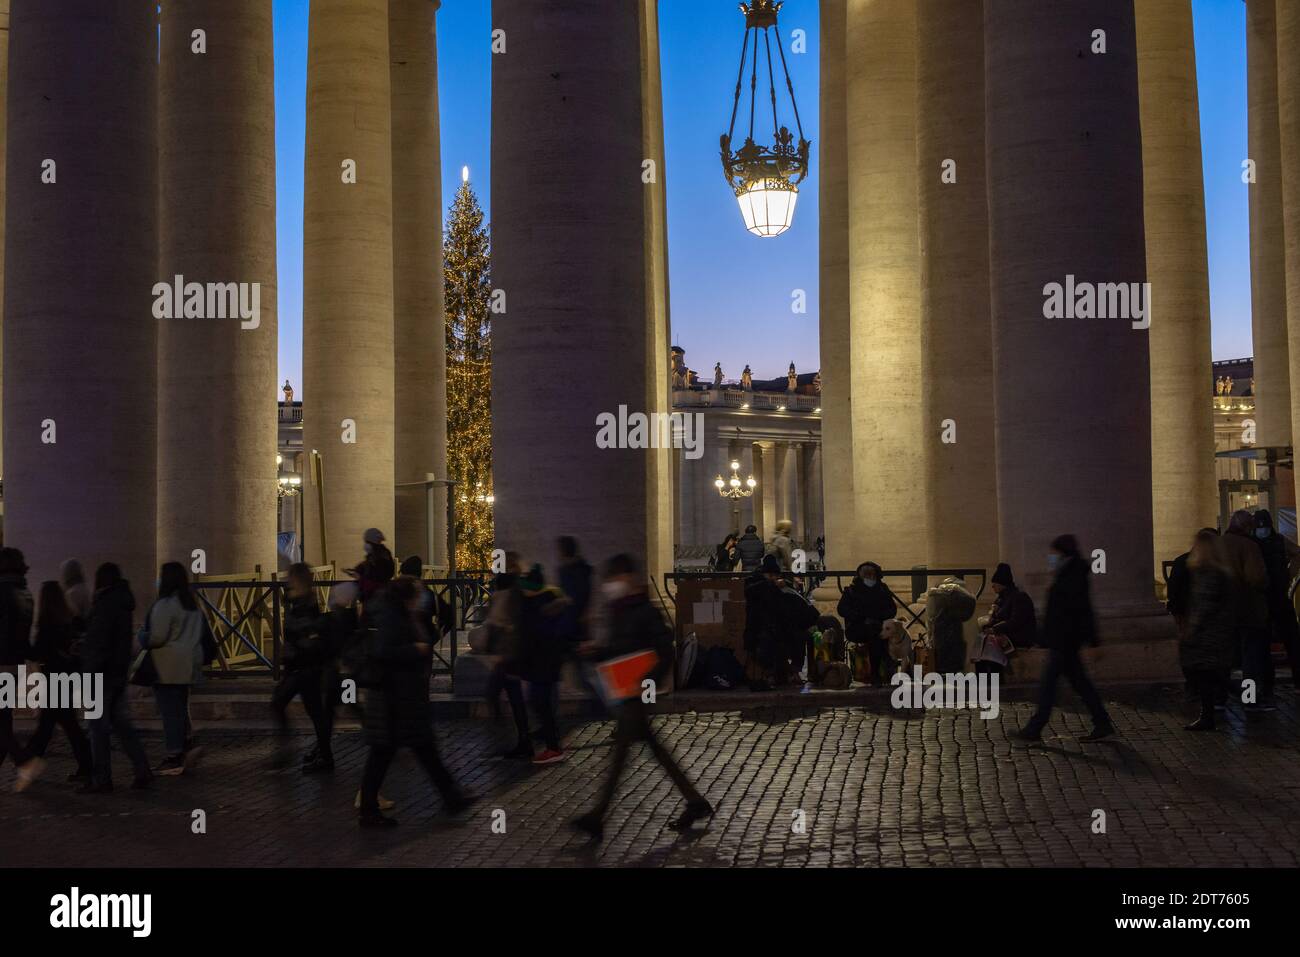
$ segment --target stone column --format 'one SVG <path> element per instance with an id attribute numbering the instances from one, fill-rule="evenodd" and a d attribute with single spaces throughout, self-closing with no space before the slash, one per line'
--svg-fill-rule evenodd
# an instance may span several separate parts
<path id="1" fill-rule="evenodd" d="M 846 0 L 821 0 L 820 119 L 820 143 L 817 148 L 819 168 L 820 261 L 819 324 L 822 388 L 822 433 L 825 443 L 825 478 L 818 492 L 824 503 L 828 561 L 836 567 L 853 567 L 857 553 L 853 464 L 852 377 L 849 312 L 849 237 L 845 46 L 847 29 Z"/>
<path id="2" fill-rule="evenodd" d="M 991 316 L 988 281 L 988 210 L 985 171 L 983 11 L 980 4 L 962 0 L 919 0 L 917 7 L 918 42 L 917 179 L 919 183 L 923 354 L 923 443 L 929 514 L 927 561 L 941 567 L 995 567 L 997 560 L 997 499 L 994 454 L 994 402 Z"/>
<path id="3" fill-rule="evenodd" d="M 847 8 L 846 113 L 848 120 L 849 344 L 852 384 L 853 461 L 857 562 L 870 558 L 891 569 L 926 561 L 927 515 L 915 505 L 929 500 L 925 492 L 925 445 L 933 432 L 923 420 L 922 350 L 917 178 L 916 5 L 892 0 L 849 0 Z M 882 401 L 877 391 L 882 383 L 890 383 L 888 401 Z M 900 517 L 907 516 L 907 534 L 900 534 Z"/>
<path id="4" fill-rule="evenodd" d="M 202 549 L 208 574 L 251 573 L 258 564 L 266 576 L 277 567 L 275 506 L 277 422 L 273 412 L 278 382 L 274 48 L 271 0 L 169 0 L 162 9 L 159 98 L 159 283 L 227 284 L 235 294 L 219 304 L 209 295 L 204 306 L 218 305 L 218 314 L 189 319 L 180 313 L 158 320 L 158 556 L 194 567 L 194 551 Z M 256 303 L 257 313 L 246 319 L 242 306 Z"/>
<path id="5" fill-rule="evenodd" d="M 791 534 L 796 535 L 801 534 L 801 528 L 797 520 L 797 502 L 798 498 L 797 477 L 799 449 L 798 444 L 787 442 L 776 443 L 776 466 L 778 471 L 779 493 L 777 512 L 777 521 L 789 520 L 794 526 Z"/>
<path id="6" fill-rule="evenodd" d="M 1146 276 L 1143 223 L 1142 160 L 1134 18 L 1132 0 L 1104 5 L 1045 5 L 1032 0 L 989 0 L 985 7 L 988 184 L 996 397 L 1000 543 L 1002 557 L 1039 600 L 1048 582 L 1046 563 L 1050 540 L 1061 533 L 1075 533 L 1085 554 L 1104 549 L 1107 573 L 1093 576 L 1092 597 L 1103 616 L 1156 614 L 1152 583 L 1151 441 L 1148 334 L 1121 318 L 1045 318 L 1045 288 L 1073 277 L 1091 283 L 1144 283 Z M 1107 53 L 1091 54 L 1092 33 L 1105 30 Z M 1121 627 L 1112 623 L 1103 628 L 1112 635 Z"/>
<path id="7" fill-rule="evenodd" d="M 1286 446 L 1292 441 L 1283 197 L 1278 94 L 1278 49 L 1274 0 L 1247 0 L 1248 130 L 1249 159 L 1253 160 L 1255 182 L 1249 185 L 1251 291 L 1257 444 L 1263 446 Z"/>
<path id="8" fill-rule="evenodd" d="M 1300 416 L 1300 49 L 1300 10 L 1294 2 L 1277 4 L 1277 87 L 1279 114 L 1280 151 L 1284 217 L 1286 312 L 1290 348 L 1291 418 L 1293 422 Z M 1300 470 L 1295 475 L 1296 488 L 1300 488 Z"/>
<path id="9" fill-rule="evenodd" d="M 673 411 L 669 357 L 671 348 L 667 243 L 666 176 L 658 18 L 658 0 L 638 0 L 638 23 L 640 34 L 640 73 L 642 140 L 643 158 L 653 161 L 655 174 L 643 187 L 643 248 L 646 304 L 643 367 L 646 411 L 662 415 Z M 646 558 L 648 574 L 657 581 L 662 581 L 662 573 L 674 570 L 671 519 L 674 494 L 668 450 L 645 450 L 647 529 Z"/>
<path id="10" fill-rule="evenodd" d="M 390 97 L 389 14 L 387 0 L 312 0 L 309 29 L 304 210 L 304 451 L 318 450 L 323 458 L 329 559 L 347 568 L 362 558 L 362 532 L 369 527 L 378 527 L 392 539 L 394 514 L 394 388 L 419 388 L 417 383 L 394 383 L 394 287 Z M 318 488 L 308 486 L 309 562 L 321 561 L 317 505 Z"/>
<path id="11" fill-rule="evenodd" d="M 1197 528 L 1217 523 L 1213 422 L 1207 376 L 1212 363 L 1205 210 L 1193 21 L 1190 0 L 1146 0 L 1135 4 L 1139 65 L 1147 271 L 1154 306 L 1150 331 L 1154 545 L 1154 575 L 1162 581 L 1161 563 L 1183 554 Z"/>
<path id="12" fill-rule="evenodd" d="M 762 499 L 755 507 L 756 516 L 755 523 L 758 527 L 758 534 L 766 541 L 773 535 L 775 525 L 779 518 L 780 487 L 779 482 L 780 472 L 777 467 L 776 456 L 776 443 L 771 441 L 755 442 L 756 475 L 759 485 L 757 490 Z"/>
<path id="13" fill-rule="evenodd" d="M 115 560 L 133 582 L 138 600 L 149 599 L 155 578 L 157 328 L 150 306 L 157 266 L 157 5 L 143 0 L 25 0 L 12 5 L 8 78 L 7 190 L 4 343 L 5 543 L 25 551 L 32 584 L 56 577 L 61 560 L 75 556 L 91 571 L 101 562 Z"/>
<path id="14" fill-rule="evenodd" d="M 5 193 L 6 115 L 9 25 L 9 0 L 0 0 L 0 332 L 3 324 L 4 274 L 4 237 Z M 2 384 L 3 354 L 3 337 L 0 333 L 0 384 Z M 3 476 L 3 450 L 2 433 L 0 433 L 0 476 Z M 0 498 L 0 532 L 3 528 L 3 500 Z"/>
<path id="15" fill-rule="evenodd" d="M 399 484 L 424 481 L 429 474 L 445 480 L 447 432 L 441 173 L 435 17 L 441 0 L 389 0 L 389 45 L 391 85 L 395 374 L 395 482 Z M 400 556 L 421 555 L 427 563 L 446 565 L 446 488 L 438 487 L 434 495 L 433 552 L 428 554 L 427 497 L 423 487 L 399 489 L 395 497 L 394 553 Z"/>
<path id="16" fill-rule="evenodd" d="M 806 496 L 806 473 L 804 467 L 804 454 L 807 447 L 804 443 L 792 443 L 788 454 L 791 458 L 790 468 L 792 475 L 791 513 L 789 517 L 793 524 L 793 534 L 797 542 L 804 542 L 810 549 L 811 543 L 807 536 L 807 513 L 805 508 Z"/>
<path id="17" fill-rule="evenodd" d="M 664 542 L 659 530 L 667 503 L 646 459 L 663 453 L 640 448 L 598 447 L 602 417 L 658 411 L 658 400 L 652 367 L 663 367 L 668 348 L 649 356 L 645 345 L 658 313 L 648 265 L 647 186 L 642 179 L 647 143 L 642 88 L 645 72 L 642 5 L 589 0 L 540 5 L 527 0 L 493 0 L 493 28 L 504 32 L 505 51 L 493 54 L 492 127 L 493 282 L 506 295 L 507 311 L 493 325 L 493 442 L 497 547 L 516 549 L 528 560 L 553 562 L 556 535 L 574 534 L 594 562 L 616 552 L 630 552 L 651 571 L 663 562 Z M 583 366 L 580 386 L 573 381 L 575 356 L 599 357 Z"/>
<path id="18" fill-rule="evenodd" d="M 811 556 L 817 537 L 825 535 L 824 502 L 822 495 L 823 483 L 823 448 L 821 442 L 805 443 L 806 493 L 805 513 L 807 517 L 805 539 Z"/>

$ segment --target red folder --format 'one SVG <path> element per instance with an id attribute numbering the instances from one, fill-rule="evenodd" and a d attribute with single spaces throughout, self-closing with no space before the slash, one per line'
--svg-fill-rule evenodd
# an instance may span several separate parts
<path id="1" fill-rule="evenodd" d="M 642 680 L 653 671 L 660 659 L 654 650 L 646 650 L 604 661 L 596 666 L 596 672 L 601 685 L 602 695 L 607 702 L 618 702 L 640 695 L 642 690 L 641 685 Z"/>

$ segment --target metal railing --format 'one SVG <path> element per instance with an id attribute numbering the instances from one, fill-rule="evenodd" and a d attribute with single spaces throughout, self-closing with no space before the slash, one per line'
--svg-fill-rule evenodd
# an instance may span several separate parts
<path id="1" fill-rule="evenodd" d="M 206 615 L 217 645 L 217 656 L 206 672 L 213 677 L 240 677 L 256 675 L 269 675 L 278 679 L 281 673 L 287 582 L 274 577 L 268 581 L 234 578 L 227 580 L 198 580 L 191 585 L 201 609 Z M 485 578 L 459 576 L 454 578 L 423 578 L 420 583 L 433 592 L 440 608 L 450 606 L 449 627 L 437 635 L 433 645 L 434 675 L 453 675 L 460 636 L 471 624 L 471 618 L 486 600 L 488 590 Z M 319 571 L 330 571 L 331 578 L 315 578 L 318 601 L 323 609 L 328 609 L 327 598 L 334 586 L 355 583 L 354 578 L 334 579 L 332 566 L 323 566 Z"/>
<path id="2" fill-rule="evenodd" d="M 930 580 L 957 577 L 967 581 L 968 590 L 972 578 L 979 578 L 979 588 L 972 592 L 977 600 L 981 597 L 987 585 L 988 572 L 983 568 L 939 568 L 917 567 L 903 570 L 882 570 L 880 577 L 883 585 L 899 610 L 907 616 L 906 625 L 923 624 L 920 613 L 912 611 L 911 605 L 919 602 L 932 585 Z M 814 570 L 799 574 L 785 572 L 785 576 L 805 598 L 810 598 L 815 590 L 830 581 L 841 595 L 846 585 L 857 576 L 856 570 Z M 675 614 L 677 605 L 675 584 L 683 580 L 733 581 L 749 579 L 753 572 L 672 572 L 664 574 L 664 590 L 672 604 Z M 911 601 L 904 601 L 900 596 L 900 591 L 911 594 Z M 898 587 L 890 586 L 892 580 Z"/>

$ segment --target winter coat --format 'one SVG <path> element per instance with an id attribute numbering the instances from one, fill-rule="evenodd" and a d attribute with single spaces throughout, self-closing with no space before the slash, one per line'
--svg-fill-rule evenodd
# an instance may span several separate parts
<path id="1" fill-rule="evenodd" d="M 288 598 L 284 616 L 284 643 L 282 653 L 282 662 L 287 669 L 294 670 L 321 666 L 329 658 L 332 643 L 327 621 L 322 614 L 314 590 L 306 594 Z"/>
<path id="2" fill-rule="evenodd" d="M 1088 565 L 1080 558 L 1070 556 L 1059 568 L 1048 590 L 1043 626 L 1043 642 L 1048 648 L 1056 650 L 1078 650 L 1084 646 L 1093 646 L 1098 643 L 1096 622 L 1090 596 Z"/>
<path id="3" fill-rule="evenodd" d="M 73 653 L 72 644 L 79 636 L 73 625 L 69 623 L 61 626 L 38 624 L 35 628 L 34 640 L 31 655 L 32 659 L 40 663 L 43 671 L 48 674 L 72 673 L 80 670 L 78 657 Z"/>
<path id="4" fill-rule="evenodd" d="M 199 684 L 202 680 L 203 657 L 202 640 L 205 627 L 203 613 L 197 609 L 191 610 L 185 609 L 177 595 L 157 600 L 149 612 L 145 629 L 141 634 L 141 646 L 150 649 L 151 657 L 158 676 L 157 684 L 178 685 Z"/>
<path id="5" fill-rule="evenodd" d="M 783 534 L 775 534 L 772 539 L 766 553 L 776 556 L 783 570 L 791 570 L 793 557 L 793 542 L 791 538 Z"/>
<path id="6" fill-rule="evenodd" d="M 520 654 L 513 672 L 526 681 L 542 683 L 553 683 L 559 680 L 561 667 L 570 647 L 564 632 L 566 625 L 564 618 L 565 607 L 561 603 L 567 604 L 563 596 L 551 588 L 537 590 L 521 589 L 518 607 L 518 621 L 520 644 Z"/>
<path id="7" fill-rule="evenodd" d="M 567 642 L 576 643 L 586 639 L 587 633 L 587 615 L 591 600 L 593 571 L 591 565 L 581 558 L 576 558 L 561 565 L 559 573 L 559 587 L 570 601 L 565 609 L 559 626 L 561 635 Z"/>
<path id="8" fill-rule="evenodd" d="M 31 657 L 30 639 L 33 616 L 33 599 L 22 576 L 0 576 L 0 667 L 21 665 Z"/>
<path id="9" fill-rule="evenodd" d="M 1255 540 L 1233 532 L 1226 532 L 1221 537 L 1222 546 L 1229 565 L 1228 572 L 1234 581 L 1239 627 L 1254 629 L 1265 627 L 1268 622 L 1268 607 L 1267 603 L 1268 573 L 1260 550 Z"/>
<path id="10" fill-rule="evenodd" d="M 733 571 L 737 562 L 738 558 L 737 550 L 734 544 L 728 548 L 722 544 L 716 545 L 714 560 L 714 570 L 720 572 L 729 572 Z"/>
<path id="11" fill-rule="evenodd" d="M 396 575 L 396 564 L 390 550 L 381 543 L 374 543 L 365 559 L 354 569 L 357 576 L 363 610 L 367 602 L 379 594 Z"/>
<path id="12" fill-rule="evenodd" d="M 756 570 L 760 564 L 765 553 L 764 544 L 756 534 L 747 532 L 741 536 L 737 542 L 736 549 L 737 555 L 741 563 L 742 570 L 747 572 Z"/>
<path id="13" fill-rule="evenodd" d="M 1237 641 L 1237 632 L 1234 611 L 1234 586 L 1229 576 L 1222 570 L 1215 568 L 1199 568 L 1191 572 L 1191 593 L 1188 624 L 1179 646 L 1180 665 L 1187 671 L 1226 673 L 1232 667 Z"/>
<path id="14" fill-rule="evenodd" d="M 796 592 L 768 579 L 762 574 L 751 576 L 745 584 L 746 614 L 744 637 L 744 647 L 764 668 L 772 668 L 781 662 L 802 654 L 802 643 L 809 628 L 817 622 L 817 610 Z"/>
<path id="15" fill-rule="evenodd" d="M 136 604 L 128 583 L 122 580 L 113 585 L 97 590 L 92 598 L 92 608 L 85 639 L 82 648 L 81 663 L 84 670 L 91 673 L 104 673 L 107 686 L 125 683 L 130 665 L 135 654 L 133 616 Z"/>
<path id="16" fill-rule="evenodd" d="M 1013 585 L 1007 587 L 996 596 L 990 613 L 988 629 L 994 633 L 1006 636 L 1016 648 L 1028 648 L 1034 645 L 1037 635 L 1037 627 L 1035 609 L 1032 599 L 1027 593 Z"/>
<path id="17" fill-rule="evenodd" d="M 662 614 L 649 600 L 645 592 L 633 592 L 609 604 L 607 610 L 608 655 L 613 658 L 648 650 L 656 651 L 659 661 L 649 676 L 660 683 L 671 671 L 674 661 L 674 649 L 672 632 Z"/>
<path id="18" fill-rule="evenodd" d="M 1167 595 L 1166 608 L 1169 613 L 1177 618 L 1185 617 L 1189 613 L 1191 596 L 1191 576 L 1188 567 L 1190 553 L 1183 553 L 1174 560 L 1167 583 Z"/>
<path id="19" fill-rule="evenodd" d="M 866 644 L 869 640 L 880 638 L 883 621 L 896 617 L 896 607 L 892 593 L 884 583 L 879 581 L 873 586 L 868 586 L 857 577 L 843 592 L 836 610 L 845 623 L 845 639 L 852 644 Z"/>
<path id="20" fill-rule="evenodd" d="M 1290 603 L 1288 592 L 1290 581 L 1290 553 L 1295 547 L 1283 535 L 1273 532 L 1266 540 L 1255 539 L 1264 563 L 1268 581 L 1266 590 L 1270 612 L 1285 609 Z M 1291 613 L 1294 617 L 1294 608 Z"/>
<path id="21" fill-rule="evenodd" d="M 382 598 L 374 613 L 376 629 L 369 639 L 368 660 L 375 673 L 377 684 L 366 692 L 363 724 L 366 740 L 370 745 L 380 747 L 418 746 L 433 740 L 429 696 L 429 659 L 416 649 L 415 644 L 430 642 L 429 637 L 420 632 L 411 614 L 402 603 Z"/>

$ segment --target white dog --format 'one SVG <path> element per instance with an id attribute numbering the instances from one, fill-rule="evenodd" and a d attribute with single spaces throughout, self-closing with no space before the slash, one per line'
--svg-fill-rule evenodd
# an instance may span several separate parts
<path id="1" fill-rule="evenodd" d="M 889 654 L 897 663 L 897 671 L 906 674 L 910 674 L 915 658 L 912 640 L 902 621 L 895 619 L 882 622 L 882 637 L 887 641 Z"/>

